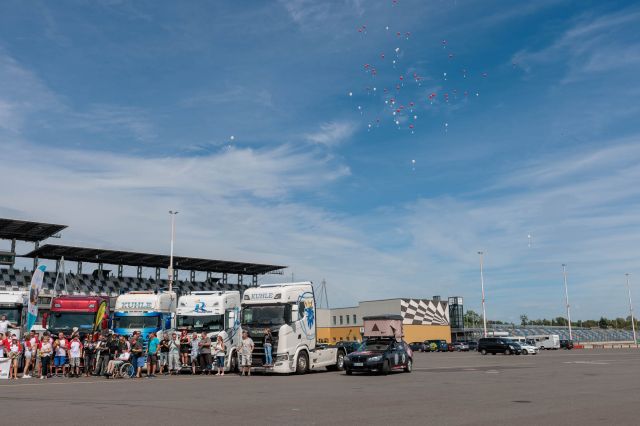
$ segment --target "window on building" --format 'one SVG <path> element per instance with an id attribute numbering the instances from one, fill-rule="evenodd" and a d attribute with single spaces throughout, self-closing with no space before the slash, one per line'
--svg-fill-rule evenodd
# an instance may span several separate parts
<path id="1" fill-rule="evenodd" d="M 340 337 L 340 341 L 343 341 L 343 337 Z"/>
<path id="2" fill-rule="evenodd" d="M 350 316 L 348 315 L 346 315 L 346 324 L 349 324 L 350 322 Z"/>
<path id="3" fill-rule="evenodd" d="M 353 314 L 353 324 L 356 324 L 357 323 L 357 319 L 356 314 Z"/>
<path id="4" fill-rule="evenodd" d="M 340 325 L 343 325 L 343 316 L 342 315 L 338 318 L 340 318 Z"/>
<path id="5" fill-rule="evenodd" d="M 337 323 L 336 316 L 333 316 L 333 325 L 336 325 Z"/>
<path id="6" fill-rule="evenodd" d="M 336 340 L 336 338 L 334 336 L 333 339 L 334 343 Z"/>

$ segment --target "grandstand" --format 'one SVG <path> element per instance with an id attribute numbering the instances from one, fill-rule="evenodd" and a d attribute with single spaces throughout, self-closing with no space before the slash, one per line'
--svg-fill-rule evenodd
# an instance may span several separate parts
<path id="1" fill-rule="evenodd" d="M 572 327 L 572 331 L 573 341 L 578 343 L 583 342 L 615 342 L 624 341 L 626 342 L 633 341 L 633 334 L 631 330 L 588 328 Z M 513 336 L 521 336 L 546 335 L 555 334 L 559 335 L 560 339 L 569 339 L 569 332 L 568 327 L 556 326 L 534 326 L 494 325 L 487 331 L 506 332 Z M 472 336 L 477 339 L 481 337 L 483 333 L 483 328 L 468 328 L 464 330 L 466 336 Z"/>
<path id="2" fill-rule="evenodd" d="M 154 254 L 49 244 L 40 246 L 41 242 L 60 233 L 67 226 L 0 218 L 0 240 L 11 240 L 11 252 L 0 251 L 0 291 L 7 290 L 20 291 L 28 289 L 33 271 L 15 268 L 15 257 L 29 258 L 33 259 L 34 270 L 40 258 L 55 261 L 56 267 L 54 271 L 47 271 L 44 278 L 40 304 L 45 304 L 51 297 L 61 294 L 96 295 L 108 295 L 114 297 L 125 292 L 149 290 L 154 291 L 167 288 L 170 281 L 161 278 L 162 269 L 167 274 L 166 270 L 169 264 L 169 256 Z M 281 274 L 285 266 L 174 256 L 173 289 L 179 293 L 236 289 L 242 290 L 251 285 L 258 285 L 259 276 L 272 273 Z M 23 255 L 16 255 L 16 241 L 34 243 L 34 250 Z M 135 267 L 137 272 L 135 277 L 124 276 L 124 266 Z M 83 266 L 87 264 L 94 264 L 98 266 L 91 274 L 83 273 Z M 64 272 L 64 265 L 70 262 L 76 265 L 76 272 Z M 189 280 L 179 280 L 179 271 L 189 271 Z M 152 269 L 155 273 L 148 278 L 143 278 L 143 268 Z M 196 272 L 206 273 L 206 280 L 196 280 Z M 237 283 L 229 283 L 229 275 L 237 276 Z M 244 276 L 251 276 L 251 284 L 244 284 Z M 113 265 L 117 272 L 114 274 L 104 266 Z"/>

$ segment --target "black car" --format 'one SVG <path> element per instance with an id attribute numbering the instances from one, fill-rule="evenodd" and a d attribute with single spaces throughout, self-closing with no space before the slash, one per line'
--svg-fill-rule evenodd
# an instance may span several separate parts
<path id="1" fill-rule="evenodd" d="M 411 372 L 413 360 L 412 361 L 413 352 L 409 346 L 403 341 L 397 341 L 392 338 L 370 338 L 362 343 L 358 350 L 346 356 L 344 360 L 344 368 L 347 375 L 351 375 L 354 372 L 374 372 L 386 374 L 392 371 L 404 370 L 406 372 Z"/>
<path id="2" fill-rule="evenodd" d="M 496 337 L 492 338 L 481 338 L 478 342 L 478 351 L 483 355 L 490 353 L 494 355 L 497 353 L 503 353 L 506 355 L 516 354 L 519 355 L 522 350 L 520 346 L 516 343 L 508 339 Z"/>
<path id="3" fill-rule="evenodd" d="M 560 341 L 560 348 L 570 350 L 574 348 L 574 344 L 572 340 L 563 339 L 561 340 Z"/>
<path id="4" fill-rule="evenodd" d="M 412 351 L 419 351 L 423 352 L 427 349 L 425 349 L 425 344 L 422 342 L 413 342 L 409 344 L 409 346 Z"/>

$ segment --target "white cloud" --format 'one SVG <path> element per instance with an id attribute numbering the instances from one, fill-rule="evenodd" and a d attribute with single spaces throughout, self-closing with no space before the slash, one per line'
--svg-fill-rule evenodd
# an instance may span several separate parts
<path id="1" fill-rule="evenodd" d="M 306 134 L 305 136 L 307 140 L 313 143 L 328 146 L 336 146 L 346 141 L 354 134 L 357 129 L 357 125 L 355 123 L 348 121 L 333 121 L 321 125 L 319 130 L 315 132 Z"/>

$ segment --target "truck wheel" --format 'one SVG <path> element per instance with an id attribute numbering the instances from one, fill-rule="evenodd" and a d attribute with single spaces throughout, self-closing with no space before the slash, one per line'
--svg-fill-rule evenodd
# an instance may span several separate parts
<path id="1" fill-rule="evenodd" d="M 238 371 L 238 361 L 237 354 L 238 353 L 234 352 L 231 357 L 230 360 L 229 372 L 232 373 L 237 373 Z"/>
<path id="2" fill-rule="evenodd" d="M 327 370 L 332 371 L 342 371 L 344 368 L 344 363 L 345 353 L 342 351 L 340 349 L 337 353 L 336 365 L 327 366 Z"/>
<path id="3" fill-rule="evenodd" d="M 307 352 L 301 352 L 298 356 L 296 363 L 296 374 L 303 374 L 307 373 L 308 369 L 308 357 L 306 353 Z"/>
<path id="4" fill-rule="evenodd" d="M 412 360 L 413 359 L 409 358 L 406 367 L 404 369 L 405 372 L 410 373 L 412 370 Z"/>

